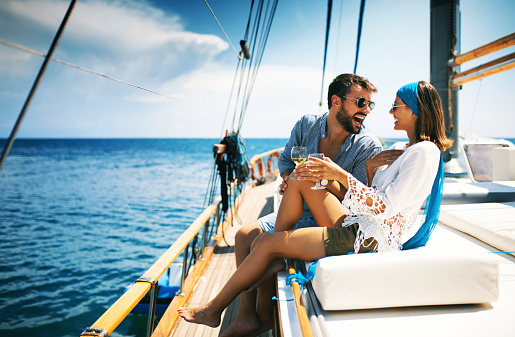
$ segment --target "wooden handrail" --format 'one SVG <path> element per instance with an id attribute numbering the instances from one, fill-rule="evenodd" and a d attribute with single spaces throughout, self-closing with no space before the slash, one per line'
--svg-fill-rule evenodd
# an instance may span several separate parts
<path id="1" fill-rule="evenodd" d="M 256 155 L 255 155 L 251 158 L 250 163 L 251 166 L 254 165 L 257 160 L 265 157 L 275 153 L 282 152 L 284 149 L 284 147 L 280 148 L 279 148 L 272 150 Z"/>
<path id="2" fill-rule="evenodd" d="M 310 328 L 309 321 L 305 307 L 302 300 L 300 286 L 295 279 L 291 284 L 294 297 L 295 305 L 299 321 L 302 334 L 303 337 L 312 337 L 312 333 Z M 288 271 L 291 276 L 297 273 L 293 265 L 293 261 L 289 259 L 288 262 Z"/>
<path id="3" fill-rule="evenodd" d="M 453 86 L 460 86 L 465 83 L 495 74 L 497 73 L 515 68 L 515 53 L 513 53 L 508 55 L 471 69 L 458 74 L 454 75 L 451 82 Z"/>
<path id="4" fill-rule="evenodd" d="M 255 166 L 258 165 L 259 175 L 263 177 L 270 175 L 276 174 L 278 170 L 271 172 L 272 165 L 272 161 L 271 161 L 274 157 L 279 158 L 279 153 L 283 151 L 284 147 L 262 153 L 258 155 L 253 156 L 249 164 L 251 172 L 251 176 L 253 180 L 256 180 L 256 170 Z M 268 156 L 269 158 L 267 164 L 267 172 L 265 175 L 265 168 L 262 159 Z"/>
<path id="5" fill-rule="evenodd" d="M 219 198 L 205 209 L 195 221 L 190 226 L 164 254 L 143 274 L 143 277 L 148 277 L 157 281 L 164 273 L 203 227 L 220 205 L 220 198 Z M 91 327 L 96 328 L 105 329 L 109 336 L 139 302 L 151 288 L 151 284 L 144 282 L 137 282 L 114 303 Z"/>
<path id="6" fill-rule="evenodd" d="M 231 222 L 233 212 L 229 210 L 226 221 L 219 227 L 216 235 L 211 238 L 210 242 L 201 254 L 203 258 L 197 261 L 188 275 L 181 290 L 187 294 L 183 296 L 175 296 L 165 314 L 161 319 L 159 324 L 154 332 L 153 336 L 164 336 L 167 334 L 162 334 L 163 330 L 170 332 L 178 318 L 176 310 L 179 306 L 184 305 L 189 298 L 196 283 L 202 274 L 209 260 L 213 253 L 214 248 L 222 238 L 220 231 L 225 229 Z M 157 281 L 180 255 L 205 225 L 220 206 L 221 202 L 220 196 L 199 215 L 199 216 L 179 238 L 142 276 Z M 151 284 L 147 282 L 135 282 L 90 328 L 101 329 L 106 331 L 107 335 L 111 334 L 140 301 L 151 288 Z M 255 165 L 257 161 L 266 156 L 276 154 L 285 148 L 279 148 L 253 157 L 251 163 Z M 246 186 L 244 190 L 236 199 L 234 203 L 233 209 L 237 209 L 242 197 L 250 186 Z M 267 166 L 271 167 L 270 161 Z M 165 322 L 171 323 L 166 326 Z"/>
<path id="7" fill-rule="evenodd" d="M 193 291 L 195 286 L 202 275 L 213 254 L 215 246 L 218 245 L 222 238 L 222 234 L 232 222 L 232 215 L 235 213 L 230 210 L 227 212 L 228 217 L 219 228 L 217 235 L 213 237 L 203 253 L 203 259 L 196 262 L 191 273 L 190 273 L 185 281 L 184 291 L 183 289 L 184 296 L 176 296 L 172 301 L 161 318 L 157 326 L 152 335 L 152 337 L 169 337 L 176 325 L 179 318 L 177 309 L 187 303 Z M 235 202 L 233 208 L 237 209 L 244 195 L 251 186 L 247 186 L 244 190 L 238 197 Z"/>
<path id="8" fill-rule="evenodd" d="M 452 66 L 457 66 L 480 57 L 484 56 L 502 49 L 515 45 L 515 32 L 485 45 L 463 54 L 458 55 L 451 59 L 450 62 Z"/>

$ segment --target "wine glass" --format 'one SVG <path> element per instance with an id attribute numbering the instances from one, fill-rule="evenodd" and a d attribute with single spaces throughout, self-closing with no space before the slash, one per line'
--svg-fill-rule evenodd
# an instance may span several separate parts
<path id="1" fill-rule="evenodd" d="M 314 157 L 313 158 L 323 159 L 324 158 L 324 154 L 322 153 L 311 153 L 313 154 L 309 154 L 308 158 Z M 318 180 L 317 178 L 315 186 L 314 186 L 310 188 L 316 190 L 321 189 L 325 189 L 325 186 L 321 186 L 319 178 Z"/>
<path id="2" fill-rule="evenodd" d="M 291 157 L 292 161 L 296 164 L 296 166 L 301 164 L 305 162 L 307 159 L 308 155 L 308 151 L 306 147 L 302 146 L 293 146 L 291 152 Z M 293 177 L 289 178 L 295 180 L 301 180 L 301 179 Z"/>

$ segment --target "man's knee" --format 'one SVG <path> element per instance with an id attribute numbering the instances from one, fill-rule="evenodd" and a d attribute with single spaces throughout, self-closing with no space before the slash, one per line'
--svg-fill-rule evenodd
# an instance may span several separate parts
<path id="1" fill-rule="evenodd" d="M 256 237 L 263 233 L 263 231 L 257 221 L 254 221 L 254 222 L 247 224 L 243 226 L 236 232 L 235 239 L 235 243 L 238 244 L 244 244 L 250 246 Z"/>

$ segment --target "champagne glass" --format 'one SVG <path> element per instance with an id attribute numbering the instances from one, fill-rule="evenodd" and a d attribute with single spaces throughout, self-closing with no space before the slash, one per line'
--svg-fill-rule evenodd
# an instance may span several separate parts
<path id="1" fill-rule="evenodd" d="M 291 157 L 292 161 L 296 164 L 296 166 L 301 164 L 305 162 L 307 159 L 308 155 L 308 151 L 306 147 L 302 146 L 293 146 L 291 152 Z M 295 180 L 301 180 L 301 179 L 293 177 L 289 178 Z"/>
<path id="2" fill-rule="evenodd" d="M 322 153 L 311 153 L 313 154 L 309 154 L 308 158 L 315 158 L 322 159 L 324 158 L 324 154 Z M 317 178 L 315 186 L 314 186 L 310 188 L 316 190 L 321 189 L 325 189 L 325 186 L 321 186 L 319 178 L 318 180 Z"/>

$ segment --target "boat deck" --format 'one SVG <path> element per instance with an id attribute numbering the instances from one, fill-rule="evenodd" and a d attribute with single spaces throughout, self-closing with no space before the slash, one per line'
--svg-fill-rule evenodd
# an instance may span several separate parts
<path id="1" fill-rule="evenodd" d="M 234 250 L 234 237 L 237 230 L 244 224 L 254 221 L 259 217 L 267 214 L 273 212 L 273 204 L 274 182 L 272 181 L 263 185 L 250 189 L 246 194 L 240 206 L 234 223 L 227 230 L 219 246 L 215 248 L 213 256 L 210 261 L 203 276 L 198 282 L 192 295 L 187 306 L 194 306 L 206 303 L 217 294 L 236 269 Z M 186 336 L 198 337 L 217 336 L 227 328 L 234 319 L 238 310 L 239 304 L 239 297 L 237 297 L 226 310 L 222 317 L 222 324 L 216 328 L 211 328 L 203 325 L 191 324 L 180 319 L 171 336 L 181 337 Z M 260 335 L 260 337 L 267 337 L 272 336 L 271 330 Z"/>
<path id="2" fill-rule="evenodd" d="M 362 334 L 388 336 L 512 336 L 515 329 L 515 322 L 512 318 L 515 307 L 515 258 L 513 250 L 515 246 L 515 202 L 478 204 L 444 205 L 441 209 L 440 221 L 426 246 L 439 252 L 447 252 L 451 257 L 453 253 L 489 254 L 499 262 L 499 299 L 493 303 L 479 304 L 444 305 L 353 310 L 327 311 L 319 308 L 318 319 L 313 313 L 312 320 L 319 321 L 322 336 L 340 336 L 343 330 L 350 336 Z M 289 287 L 285 286 L 283 281 L 286 275 L 279 275 L 279 297 L 290 298 L 287 292 Z"/>

